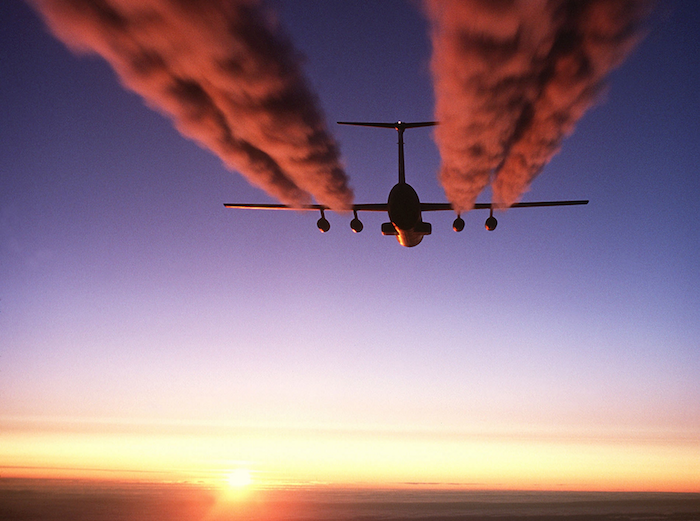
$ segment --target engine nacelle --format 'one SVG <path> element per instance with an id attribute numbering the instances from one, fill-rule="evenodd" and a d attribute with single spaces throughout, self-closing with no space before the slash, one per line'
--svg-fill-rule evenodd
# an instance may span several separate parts
<path id="1" fill-rule="evenodd" d="M 353 210 L 353 218 L 351 222 L 350 221 L 350 226 L 354 233 L 360 233 L 363 229 L 363 225 L 361 221 L 359 219 L 356 210 Z"/>
<path id="2" fill-rule="evenodd" d="M 363 223 L 356 217 L 355 216 L 350 223 L 351 230 L 355 233 L 360 233 L 363 229 Z"/>
<path id="3" fill-rule="evenodd" d="M 454 220 L 453 225 L 453 230 L 456 232 L 462 232 L 465 226 L 465 221 L 460 217 L 462 216 L 459 216 Z"/>
<path id="4" fill-rule="evenodd" d="M 329 222 L 325 217 L 322 217 L 318 219 L 317 223 L 316 223 L 318 228 L 321 233 L 325 233 L 329 231 L 330 227 L 330 223 Z"/>
<path id="5" fill-rule="evenodd" d="M 494 231 L 496 228 L 498 223 L 496 218 L 491 215 L 486 219 L 485 224 L 485 228 L 489 231 Z"/>

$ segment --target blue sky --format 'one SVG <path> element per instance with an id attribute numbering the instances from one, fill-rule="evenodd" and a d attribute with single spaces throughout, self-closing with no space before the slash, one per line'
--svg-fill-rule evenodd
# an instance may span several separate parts
<path id="1" fill-rule="evenodd" d="M 218 158 L 179 135 L 168 120 L 145 106 L 138 96 L 122 88 L 107 63 L 95 57 L 77 57 L 51 36 L 31 8 L 18 1 L 1 5 L 0 121 L 0 422 L 27 420 L 209 422 L 265 429 L 300 428 L 313 440 L 315 429 L 502 433 L 546 432 L 552 435 L 634 437 L 697 445 L 700 428 L 700 272 L 696 264 L 700 247 L 698 155 L 700 140 L 700 9 L 690 1 L 662 3 L 650 18 L 648 35 L 623 65 L 611 74 L 604 100 L 584 117 L 523 200 L 591 199 L 586 207 L 515 209 L 500 215 L 496 232 L 483 230 L 484 212 L 468 213 L 464 233 L 451 232 L 451 214 L 428 215 L 434 233 L 411 250 L 380 234 L 381 215 L 363 215 L 364 232 L 353 235 L 346 215 L 329 214 L 331 232 L 322 235 L 315 229 L 316 214 L 224 210 L 223 202 L 268 202 L 272 199 L 223 166 Z M 379 129 L 336 127 L 336 120 L 417 121 L 434 117 L 427 24 L 416 7 L 406 2 L 308 2 L 271 2 L 295 46 L 306 56 L 304 67 L 339 145 L 358 202 L 383 202 L 396 179 L 396 134 Z M 424 201 L 445 201 L 436 177 L 440 159 L 428 128 L 406 132 L 406 176 Z"/>

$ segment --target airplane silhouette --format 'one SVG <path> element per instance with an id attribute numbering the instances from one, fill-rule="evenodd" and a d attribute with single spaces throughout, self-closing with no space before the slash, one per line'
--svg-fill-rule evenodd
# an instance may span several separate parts
<path id="1" fill-rule="evenodd" d="M 399 243 L 406 247 L 413 247 L 420 243 L 425 235 L 431 235 L 432 225 L 422 220 L 422 212 L 455 210 L 450 203 L 421 203 L 415 189 L 405 182 L 404 149 L 403 133 L 406 129 L 438 125 L 437 121 L 409 123 L 399 121 L 394 123 L 356 122 L 338 122 L 338 124 L 395 129 L 398 133 L 398 182 L 391 190 L 386 203 L 356 204 L 352 205 L 353 217 L 349 225 L 356 234 L 363 230 L 363 225 L 356 214 L 361 211 L 368 212 L 388 212 L 389 221 L 381 225 L 381 234 L 396 236 Z M 225 208 L 279 210 L 321 211 L 317 224 L 318 230 L 325 234 L 331 227 L 323 212 L 330 209 L 327 205 L 314 204 L 293 207 L 281 204 L 252 204 L 224 203 Z M 583 205 L 588 204 L 589 200 L 565 200 L 559 201 L 521 202 L 513 204 L 511 208 L 562 206 Z M 486 230 L 493 231 L 497 227 L 497 220 L 493 215 L 493 203 L 476 203 L 472 209 L 490 209 L 490 214 L 485 223 Z M 460 232 L 464 229 L 465 223 L 458 211 L 453 224 L 453 231 Z"/>

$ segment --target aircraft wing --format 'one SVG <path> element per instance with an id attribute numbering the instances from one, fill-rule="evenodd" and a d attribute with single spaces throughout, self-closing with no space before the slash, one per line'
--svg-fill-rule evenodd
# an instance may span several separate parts
<path id="1" fill-rule="evenodd" d="M 304 205 L 295 207 L 282 204 L 254 203 L 224 203 L 225 208 L 265 210 L 283 210 L 308 211 L 331 210 L 327 205 L 314 204 Z M 589 200 L 563 200 L 559 201 L 519 202 L 512 205 L 510 208 L 518 208 L 541 207 L 564 206 L 583 205 L 588 204 Z M 362 204 L 354 204 L 350 210 L 354 211 L 379 212 L 388 212 L 388 203 L 364 203 Z M 425 212 L 434 211 L 444 211 L 453 210 L 451 203 L 420 203 L 420 209 Z M 485 209 L 489 209 L 492 207 L 491 203 L 476 203 L 473 208 L 474 210 Z"/>
<path id="2" fill-rule="evenodd" d="M 561 206 L 583 205 L 588 204 L 589 200 L 563 200 L 561 201 L 550 201 L 528 202 L 521 202 L 513 204 L 510 208 L 542 207 Z M 421 211 L 442 211 L 453 210 L 451 203 L 420 203 Z M 474 210 L 485 209 L 491 209 L 492 207 L 491 203 L 476 203 L 473 208 Z"/>
<path id="3" fill-rule="evenodd" d="M 244 209 L 267 210 L 283 210 L 308 211 L 331 210 L 327 205 L 314 204 L 298 206 L 290 206 L 282 204 L 252 203 L 250 204 L 244 203 L 224 203 L 225 208 Z M 382 212 L 388 212 L 388 207 L 387 203 L 367 203 L 365 204 L 356 204 L 352 206 L 351 211 L 357 211 Z"/>
<path id="4" fill-rule="evenodd" d="M 521 202 L 513 204 L 510 208 L 542 207 L 563 206 L 584 205 L 588 204 L 589 200 L 564 200 L 562 201 L 551 201 L 529 202 Z M 487 204 L 482 204 L 482 208 L 488 208 L 491 206 Z"/>
<path id="5" fill-rule="evenodd" d="M 327 209 L 329 207 L 322 205 L 306 205 L 295 207 L 282 204 L 252 203 L 224 203 L 224 207 L 228 208 L 241 209 L 268 210 L 288 210 L 303 211 Z"/>
<path id="6" fill-rule="evenodd" d="M 354 204 L 352 210 L 357 211 L 384 212 L 388 212 L 388 203 L 366 203 L 364 204 Z"/>

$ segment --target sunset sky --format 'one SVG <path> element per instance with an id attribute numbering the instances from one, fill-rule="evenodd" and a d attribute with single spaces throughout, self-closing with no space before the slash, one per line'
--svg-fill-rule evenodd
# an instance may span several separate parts
<path id="1" fill-rule="evenodd" d="M 695 0 L 660 2 L 647 24 L 647 36 L 609 79 L 607 89 L 525 194 L 523 200 L 590 199 L 588 206 L 510 210 L 500 214 L 496 232 L 484 231 L 484 211 L 465 213 L 466 230 L 454 234 L 449 211 L 422 216 L 434 229 L 416 248 L 405 248 L 379 232 L 386 215 L 361 213 L 365 231 L 352 234 L 349 215 L 326 213 L 333 227 L 324 235 L 316 230 L 317 213 L 227 211 L 223 202 L 276 202 L 209 152 L 181 135 L 169 120 L 124 88 L 104 59 L 74 53 L 52 35 L 36 12 L 22 1 L 0 2 L 0 476 L 224 481 L 236 469 L 248 470 L 258 487 L 321 483 L 389 487 L 422 483 L 469 488 L 700 491 L 700 35 L 700 7 Z M 323 110 L 358 203 L 384 202 L 397 177 L 395 131 L 337 125 L 335 121 L 426 121 L 435 118 L 429 25 L 417 2 L 307 2 L 268 2 L 303 59 L 303 70 Z M 447 201 L 437 178 L 440 159 L 430 127 L 406 131 L 406 177 L 425 203 Z"/>

